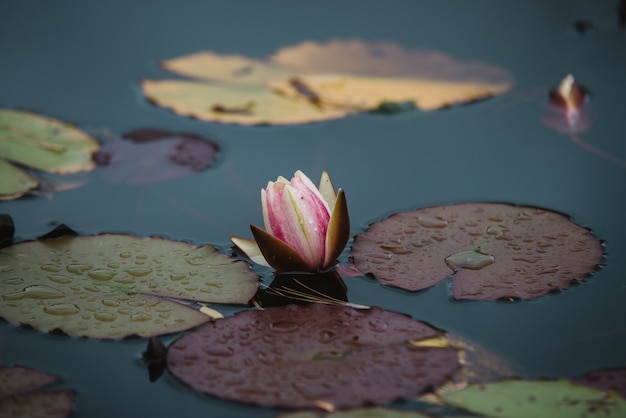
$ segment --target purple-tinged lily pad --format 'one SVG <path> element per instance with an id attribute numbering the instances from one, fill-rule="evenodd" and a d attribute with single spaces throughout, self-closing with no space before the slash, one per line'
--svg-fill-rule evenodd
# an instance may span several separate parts
<path id="1" fill-rule="evenodd" d="M 430 207 L 410 212 L 399 213 L 371 225 L 366 232 L 357 236 L 352 251 L 353 262 L 361 272 L 372 275 L 382 283 L 411 291 L 425 289 L 454 274 L 452 291 L 455 299 L 493 300 L 504 298 L 531 299 L 568 286 L 575 282 L 584 280 L 602 262 L 603 250 L 601 243 L 586 229 L 575 224 L 565 215 L 544 209 L 495 203 L 464 203 L 452 205 Z"/>
<path id="2" fill-rule="evenodd" d="M 115 184 L 122 182 L 135 185 L 155 183 L 191 175 L 204 170 L 214 163 L 218 148 L 214 143 L 198 135 L 191 133 L 174 133 L 162 130 L 150 129 L 138 129 L 125 134 L 120 139 L 105 143 L 96 155 L 95 160 L 100 167 L 99 171 L 104 179 L 109 182 Z"/>
<path id="3" fill-rule="evenodd" d="M 37 391 L 42 387 L 47 385 L 57 380 L 55 376 L 20 366 L 0 367 L 0 415 L 4 418 L 30 418 L 35 417 L 60 418 L 67 417 L 72 410 L 74 393 L 72 390 L 55 390 Z"/>
<path id="4" fill-rule="evenodd" d="M 151 336 L 181 331 L 210 320 L 209 316 L 181 302 L 185 300 L 213 303 L 244 304 L 254 295 L 258 285 L 258 278 L 245 262 L 234 260 L 208 245 L 199 247 L 186 243 L 157 238 L 143 238 L 125 235 L 106 234 L 95 236 L 64 236 L 56 239 L 22 242 L 0 250 L 0 316 L 13 323 L 30 325 L 44 331 L 60 330 L 70 335 L 97 338 L 122 338 L 130 335 Z"/>
<path id="5" fill-rule="evenodd" d="M 305 307 L 293 305 L 257 311 L 247 311 L 202 326 L 175 341 L 168 351 L 167 362 L 170 371 L 194 389 L 224 398 L 268 406 L 327 409 L 355 407 L 366 404 L 381 405 L 397 399 L 411 397 L 442 384 L 459 369 L 458 350 L 450 348 L 425 347 L 408 344 L 407 340 L 421 340 L 444 334 L 410 317 L 376 308 L 365 310 L 317 304 Z"/>
<path id="6" fill-rule="evenodd" d="M 607 391 L 614 391 L 622 395 L 622 397 L 626 398 L 626 368 L 618 368 L 616 369 L 611 369 L 592 371 L 573 380 L 573 382 L 577 384 L 596 388 Z"/>

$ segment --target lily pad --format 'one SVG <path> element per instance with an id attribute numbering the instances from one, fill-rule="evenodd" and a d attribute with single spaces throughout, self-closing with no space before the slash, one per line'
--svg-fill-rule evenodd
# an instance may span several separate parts
<path id="1" fill-rule="evenodd" d="M 210 84 L 205 82 L 180 80 L 144 80 L 141 86 L 147 98 L 159 106 L 166 107 L 180 115 L 194 117 L 200 120 L 250 125 L 263 124 L 296 124 L 340 118 L 352 112 L 347 110 L 322 108 L 313 106 L 309 103 L 284 97 L 273 92 L 267 86 L 260 84 Z"/>
<path id="2" fill-rule="evenodd" d="M 500 382 L 486 384 L 472 385 L 443 397 L 445 403 L 474 413 L 492 417 L 506 418 L 547 417 L 555 418 L 564 417 L 617 417 L 626 415 L 626 400 L 616 393 L 577 385 L 568 380 L 542 381 L 505 380 Z"/>
<path id="3" fill-rule="evenodd" d="M 451 348 L 425 347 L 408 344 L 407 340 L 420 340 L 444 334 L 434 328 L 403 315 L 376 308 L 361 310 L 345 307 L 315 304 L 304 307 L 293 305 L 259 311 L 248 311 L 204 325 L 174 342 L 168 350 L 167 362 L 169 370 L 177 377 L 197 390 L 224 398 L 263 405 L 305 408 L 321 407 L 325 409 L 354 407 L 366 404 L 379 405 L 398 399 L 417 395 L 426 390 L 440 385 L 460 367 L 457 350 Z"/>
<path id="4" fill-rule="evenodd" d="M 573 380 L 573 382 L 577 384 L 596 388 L 608 391 L 614 391 L 618 393 L 623 397 L 626 398 L 626 368 L 619 368 L 615 369 L 610 369 L 594 371 L 588 373 Z"/>
<path id="5" fill-rule="evenodd" d="M 39 187 L 39 181 L 32 175 L 12 163 L 49 173 L 64 174 L 90 170 L 94 167 L 92 155 L 99 147 L 98 142 L 85 133 L 75 127 L 57 120 L 26 111 L 6 109 L 0 109 L 0 176 L 3 180 L 0 186 L 0 199 L 12 199 L 23 195 Z"/>
<path id="6" fill-rule="evenodd" d="M 512 87 L 512 78 L 508 72 L 497 67 L 476 62 L 459 62 L 437 51 L 409 51 L 390 43 L 371 43 L 355 40 L 350 41 L 337 40 L 322 44 L 307 42 L 282 49 L 267 60 L 257 60 L 237 55 L 221 55 L 208 51 L 196 53 L 162 62 L 161 67 L 193 80 L 142 80 L 142 90 L 148 99 L 181 115 L 195 117 L 202 120 L 244 124 L 292 124 L 334 119 L 362 110 L 411 108 L 404 103 L 409 102 L 424 110 L 429 110 L 480 99 L 503 93 Z"/>
<path id="7" fill-rule="evenodd" d="M 27 418 L 36 417 L 61 418 L 69 416 L 72 410 L 74 393 L 72 390 L 50 390 L 40 391 L 39 389 L 57 380 L 56 376 L 41 372 L 21 366 L 0 367 L 0 415 L 4 418 L 16 418 L 20 417 Z"/>
<path id="8" fill-rule="evenodd" d="M 114 184 L 122 182 L 138 185 L 154 183 L 195 174 L 213 165 L 217 152 L 217 146 L 207 139 L 193 133 L 173 133 L 168 131 L 149 129 L 139 129 L 123 135 L 122 139 L 115 140 L 104 144 L 94 158 L 99 166 L 99 173 L 107 181 Z"/>
<path id="9" fill-rule="evenodd" d="M 502 94 L 510 89 L 513 83 L 513 77 L 509 72 L 496 66 L 475 61 L 459 61 L 439 51 L 427 50 L 408 50 L 391 42 L 366 42 L 358 40 L 333 40 L 326 43 L 306 42 L 280 49 L 270 59 L 270 63 L 295 71 L 299 71 L 298 79 L 309 91 L 314 92 L 322 104 L 365 110 L 373 110 L 388 102 L 398 103 L 413 102 L 415 106 L 423 110 L 432 110 Z M 273 88 L 291 97 L 302 96 L 302 88 L 284 77 L 281 81 L 271 83 Z"/>
<path id="10" fill-rule="evenodd" d="M 362 273 L 372 275 L 382 283 L 411 291 L 425 289 L 454 274 L 452 293 L 456 299 L 493 300 L 504 298 L 531 299 L 568 286 L 584 279 L 595 270 L 602 261 L 603 253 L 602 245 L 589 230 L 575 224 L 565 215 L 540 208 L 494 203 L 464 203 L 455 205 L 437 206 L 397 214 L 371 225 L 366 232 L 357 236 L 352 251 L 353 262 Z"/>
<path id="11" fill-rule="evenodd" d="M 43 241 L 22 242 L 0 250 L 1 294 L 0 316 L 14 323 L 27 324 L 44 331 L 60 330 L 70 335 L 97 338 L 121 338 L 131 335 L 150 336 L 181 331 L 211 319 L 198 310 L 179 302 L 174 299 L 214 303 L 245 304 L 257 291 L 258 277 L 251 272 L 247 264 L 222 255 L 212 246 L 196 246 L 186 243 L 157 238 L 143 238 L 125 235 L 106 234 L 97 236 L 65 237 Z"/>
<path id="12" fill-rule="evenodd" d="M 404 411 L 381 408 L 358 408 L 344 411 L 329 413 L 301 412 L 282 414 L 276 418 L 427 418 L 430 416 L 412 411 Z"/>

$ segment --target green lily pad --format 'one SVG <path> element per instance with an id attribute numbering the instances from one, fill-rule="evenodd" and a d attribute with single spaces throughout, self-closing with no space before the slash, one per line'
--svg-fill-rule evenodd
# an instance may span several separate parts
<path id="1" fill-rule="evenodd" d="M 623 417 L 626 413 L 626 400 L 615 392 L 609 392 L 577 385 L 568 380 L 561 380 L 551 381 L 537 381 L 505 380 L 500 382 L 485 384 L 471 385 L 459 391 L 443 396 L 443 400 L 449 405 L 489 417 L 509 418 L 546 417 L 556 418 L 563 417 L 583 417 L 587 418 L 598 417 Z"/>
<path id="2" fill-rule="evenodd" d="M 20 168 L 16 167 L 13 163 L 49 173 L 64 174 L 90 170 L 94 167 L 92 156 L 99 147 L 98 142 L 82 131 L 75 127 L 57 120 L 26 111 L 7 109 L 0 109 L 0 177 L 3 181 L 0 185 L 0 199 L 12 199 L 23 195 L 39 187 L 39 181 Z"/>
<path id="3" fill-rule="evenodd" d="M 284 97 L 273 92 L 265 86 L 260 84 L 211 84 L 200 81 L 170 80 L 144 80 L 141 85 L 146 97 L 157 105 L 171 109 L 176 114 L 193 117 L 201 120 L 227 123 L 248 124 L 294 124 L 333 119 L 342 117 L 352 112 L 346 110 L 325 108 L 313 106 L 309 103 Z"/>
<path id="4" fill-rule="evenodd" d="M 20 366 L 0 367 L 0 415 L 4 418 L 29 418 L 33 417 L 62 418 L 67 416 L 71 413 L 74 394 L 73 390 L 47 390 L 43 391 L 39 389 L 57 380 L 56 376 Z"/>
<path id="5" fill-rule="evenodd" d="M 289 413 L 279 415 L 278 418 L 427 418 L 430 416 L 412 411 L 404 411 L 381 408 L 359 408 L 349 410 L 325 414 L 326 413 L 304 412 Z"/>
<path id="6" fill-rule="evenodd" d="M 0 183 L 0 200 L 10 200 L 21 196 L 38 187 L 39 181 L 23 170 L 6 161 L 0 159 L 0 177 L 2 180 Z"/>
<path id="7" fill-rule="evenodd" d="M 0 295 L 2 300 L 0 316 L 13 323 L 30 325 L 39 330 L 48 331 L 58 329 L 70 335 L 97 338 L 121 338 L 131 335 L 150 336 L 180 331 L 210 320 L 208 316 L 193 308 L 174 299 L 213 303 L 244 304 L 254 295 L 258 285 L 258 278 L 243 261 L 235 261 L 208 245 L 199 247 L 186 243 L 157 238 L 143 238 L 125 235 L 106 234 L 86 237 L 63 237 L 51 240 L 22 242 L 0 250 Z"/>

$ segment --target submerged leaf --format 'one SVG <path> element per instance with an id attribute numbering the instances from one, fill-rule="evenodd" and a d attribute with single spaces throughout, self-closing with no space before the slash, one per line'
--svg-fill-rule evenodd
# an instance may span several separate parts
<path id="1" fill-rule="evenodd" d="M 202 326 L 175 341 L 168 351 L 167 364 L 173 374 L 197 390 L 225 398 L 267 406 L 304 407 L 314 408 L 322 405 L 328 410 L 371 404 L 384 404 L 394 400 L 417 395 L 426 390 L 440 385 L 460 367 L 456 348 L 420 347 L 407 344 L 407 340 L 420 340 L 442 334 L 429 326 L 403 315 L 374 308 L 367 310 L 357 310 L 352 308 L 314 304 L 306 307 L 292 305 L 258 311 L 247 311 Z"/>
<path id="2" fill-rule="evenodd" d="M 84 237 L 63 237 L 51 240 L 23 242 L 0 250 L 0 271 L 4 279 L 0 283 L 0 316 L 14 323 L 27 324 L 44 331 L 60 330 L 70 335 L 97 338 L 120 338 L 131 335 L 150 336 L 180 331 L 210 320 L 204 313 L 171 299 L 183 299 L 205 302 L 245 304 L 257 290 L 258 277 L 251 272 L 247 264 L 222 255 L 212 246 L 197 247 L 190 244 L 157 238 L 142 238 L 124 235 L 100 235 Z"/>
<path id="3" fill-rule="evenodd" d="M 366 232 L 357 236 L 352 251 L 353 262 L 361 272 L 371 274 L 382 283 L 413 291 L 425 289 L 454 274 L 452 289 L 455 299 L 493 300 L 503 298 L 531 299 L 569 286 L 574 282 L 583 280 L 596 269 L 602 259 L 603 251 L 601 243 L 586 229 L 575 224 L 565 215 L 538 208 L 492 203 L 465 203 L 427 208 L 397 214 L 371 225 Z"/>
<path id="4" fill-rule="evenodd" d="M 89 170 L 94 167 L 92 156 L 99 146 L 97 141 L 75 127 L 51 118 L 44 117 L 27 111 L 4 109 L 0 109 L 0 180 L 0 200 L 15 199 L 35 190 L 40 186 L 39 180 L 11 163 L 16 163 L 30 168 L 50 173 L 63 174 Z"/>
<path id="5" fill-rule="evenodd" d="M 492 417 L 506 418 L 547 417 L 555 418 L 564 417 L 603 417 L 612 416 L 617 417 L 626 415 L 626 400 L 614 392 L 607 392 L 592 388 L 576 385 L 567 380 L 542 381 L 505 380 L 495 383 L 472 385 L 443 397 L 444 401 L 451 406 L 458 407 L 474 413 Z"/>
<path id="6" fill-rule="evenodd" d="M 20 417 L 27 418 L 35 417 L 58 418 L 64 418 L 71 413 L 73 402 L 74 392 L 70 390 L 50 390 L 40 391 L 39 389 L 57 380 L 58 377 L 21 366 L 12 367 L 0 367 L 0 415 L 4 418 L 16 418 Z"/>
<path id="7" fill-rule="evenodd" d="M 196 134 L 182 133 L 174 133 L 162 130 L 146 129 L 140 129 L 124 134 L 122 139 L 104 144 L 101 150 L 96 154 L 95 159 L 100 167 L 99 171 L 102 177 L 109 182 L 115 184 L 123 181 L 129 184 L 149 184 L 191 175 L 210 167 L 214 162 L 218 147 L 210 141 Z"/>

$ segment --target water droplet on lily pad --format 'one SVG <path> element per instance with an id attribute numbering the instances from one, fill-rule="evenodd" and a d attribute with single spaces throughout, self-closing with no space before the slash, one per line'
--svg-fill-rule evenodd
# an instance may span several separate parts
<path id="1" fill-rule="evenodd" d="M 570 286 L 573 282 L 582 281 L 594 271 L 602 261 L 603 246 L 588 229 L 578 226 L 568 217 L 559 213 L 537 208 L 495 203 L 483 203 L 479 202 L 430 207 L 409 212 L 398 213 L 371 225 L 367 231 L 357 236 L 352 251 L 353 263 L 363 273 L 369 273 L 382 283 L 412 291 L 425 289 L 454 274 L 452 291 L 455 299 L 495 300 L 502 298 L 530 299 Z"/>
<path id="2" fill-rule="evenodd" d="M 417 395 L 426 389 L 439 386 L 460 369 L 459 351 L 453 348 L 431 347 L 417 347 L 407 342 L 443 335 L 440 331 L 404 315 L 375 308 L 357 311 L 353 308 L 315 304 L 305 307 L 290 305 L 262 310 L 241 312 L 233 316 L 205 324 L 175 341 L 168 350 L 167 363 L 169 370 L 178 378 L 197 390 L 225 398 L 267 406 L 314 408 L 321 402 L 337 408 L 346 408 L 369 404 L 377 405 Z"/>
<path id="3" fill-rule="evenodd" d="M 176 332 L 210 320 L 204 313 L 174 299 L 215 303 L 246 304 L 252 297 L 258 288 L 258 277 L 252 273 L 248 265 L 221 254 L 212 246 L 197 247 L 190 244 L 157 238 L 143 238 L 126 235 L 106 235 L 80 237 L 68 236 L 42 241 L 31 241 L 15 244 L 0 250 L 0 265 L 11 270 L 20 272 L 20 276 L 0 281 L 0 316 L 14 323 L 27 324 L 44 331 L 58 329 L 70 335 L 97 338 L 120 338 L 131 335 L 148 336 Z M 157 272 L 163 265 L 170 266 L 186 278 L 194 270 L 196 277 L 185 285 Z M 220 292 L 200 292 L 207 282 L 220 287 Z M 51 270 L 66 271 L 68 276 L 50 272 L 47 276 L 50 280 L 41 285 L 42 274 Z M 194 254 L 194 266 L 186 261 L 187 254 Z M 120 258 L 119 253 L 128 253 L 128 257 Z"/>

